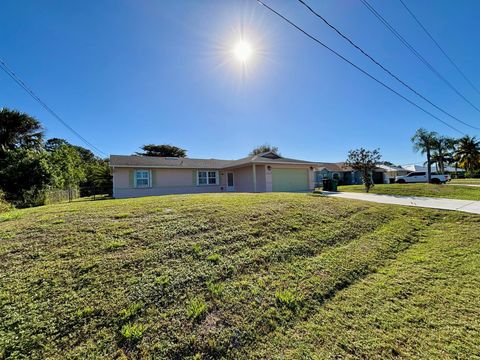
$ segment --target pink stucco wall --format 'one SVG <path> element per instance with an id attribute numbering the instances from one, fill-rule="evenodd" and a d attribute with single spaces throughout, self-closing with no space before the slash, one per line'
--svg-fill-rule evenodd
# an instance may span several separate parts
<path id="1" fill-rule="evenodd" d="M 214 170 L 219 171 L 220 181 L 220 185 L 197 185 L 196 182 L 197 169 L 144 169 L 151 171 L 152 181 L 151 187 L 147 188 L 135 188 L 130 179 L 133 168 L 113 168 L 113 194 L 115 198 L 120 198 L 150 196 L 170 194 L 178 194 L 220 192 L 226 191 L 226 174 L 230 171 L 234 173 L 234 192 L 254 192 L 253 177 L 253 168 L 251 164 L 243 167 L 227 170 Z M 256 165 L 256 192 L 267 192 L 272 191 L 272 179 L 271 172 L 266 165 Z M 271 168 L 305 168 L 305 165 L 272 165 Z M 314 183 L 314 171 L 309 169 L 309 186 L 313 191 Z"/>

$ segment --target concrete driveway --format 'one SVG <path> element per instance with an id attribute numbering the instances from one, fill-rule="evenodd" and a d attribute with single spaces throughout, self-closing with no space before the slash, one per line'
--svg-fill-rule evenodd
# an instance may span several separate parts
<path id="1" fill-rule="evenodd" d="M 327 192 L 323 191 L 322 194 L 329 197 L 334 197 L 351 199 L 367 201 L 379 203 L 392 204 L 407 206 L 431 208 L 445 210 L 452 210 L 465 212 L 469 213 L 480 214 L 480 201 L 462 200 L 451 199 L 407 196 L 387 195 L 370 194 L 364 193 L 342 192 Z"/>

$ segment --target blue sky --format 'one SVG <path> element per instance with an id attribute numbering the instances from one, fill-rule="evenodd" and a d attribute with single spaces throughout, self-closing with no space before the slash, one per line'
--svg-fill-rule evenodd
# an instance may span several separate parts
<path id="1" fill-rule="evenodd" d="M 384 159 L 400 164 L 423 161 L 421 156 L 414 153 L 409 139 L 419 126 L 453 136 L 459 135 L 387 91 L 283 22 L 253 0 L 171 1 L 145 0 L 53 1 L 3 0 L 0 15 L 0 55 L 31 87 L 35 92 L 73 127 L 91 142 L 108 154 L 132 154 L 144 143 L 167 143 L 186 148 L 190 157 L 231 159 L 245 156 L 253 146 L 267 142 L 278 147 L 283 155 L 317 161 L 343 161 L 350 148 L 380 148 Z M 430 72 L 357 0 L 309 0 L 309 4 L 407 82 L 447 110 L 466 121 L 480 126 L 480 114 L 470 107 Z M 476 23 L 480 9 L 480 1 L 404 0 L 473 82 L 480 88 L 480 70 L 478 66 L 480 31 Z M 435 47 L 397 0 L 369 0 L 446 78 L 480 108 L 480 97 L 460 76 Z M 294 0 L 264 0 L 269 4 L 346 56 L 406 94 L 405 90 L 376 68 Z M 44 123 L 48 137 L 61 137 L 80 145 L 80 141 L 47 113 L 2 71 L 0 75 L 0 105 L 31 113 Z M 230 52 L 241 35 L 253 44 L 254 53 L 245 70 Z M 479 133 L 445 118 L 461 130 L 474 136 Z M 423 103 L 413 95 L 407 95 L 413 100 Z"/>

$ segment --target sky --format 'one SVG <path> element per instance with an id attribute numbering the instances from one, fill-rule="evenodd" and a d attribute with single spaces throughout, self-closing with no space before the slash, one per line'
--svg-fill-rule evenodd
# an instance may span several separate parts
<path id="1" fill-rule="evenodd" d="M 410 139 L 417 128 L 423 127 L 447 136 L 461 136 L 454 131 L 390 92 L 332 54 L 252 0 L 100 0 L 96 1 L 30 0 L 2 0 L 0 14 L 0 56 L 33 90 L 36 94 L 87 140 L 107 154 L 133 154 L 143 143 L 170 144 L 187 149 L 189 157 L 231 159 L 245 157 L 254 146 L 266 143 L 277 146 L 283 156 L 315 161 L 344 161 L 350 149 L 362 147 L 380 150 L 384 160 L 402 164 L 423 162 L 422 156 L 413 151 Z M 389 32 L 367 9 L 360 0 L 308 0 L 311 6 L 389 69 L 436 104 L 463 120 L 480 127 L 480 114 L 440 80 Z M 478 26 L 479 0 L 403 0 L 473 83 L 480 89 L 480 30 Z M 263 0 L 268 4 L 355 63 L 464 133 L 478 136 L 480 131 L 471 129 L 448 118 L 393 80 L 310 13 L 297 0 Z M 422 55 L 470 101 L 480 109 L 480 95 L 465 81 L 415 22 L 398 0 L 368 0 Z M 60 137 L 79 145 L 87 146 L 48 113 L 4 73 L 0 71 L 0 106 L 16 109 L 33 115 L 45 125 L 47 138 Z M 248 41 L 254 51 L 245 65 L 233 56 L 232 51 L 239 39 Z"/>

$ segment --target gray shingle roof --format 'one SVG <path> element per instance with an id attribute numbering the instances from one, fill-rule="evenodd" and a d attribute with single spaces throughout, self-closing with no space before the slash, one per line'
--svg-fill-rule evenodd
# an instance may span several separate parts
<path id="1" fill-rule="evenodd" d="M 318 167 L 318 163 L 288 158 L 278 157 L 272 158 L 269 153 L 246 157 L 238 160 L 203 159 L 183 158 L 173 158 L 140 156 L 134 155 L 129 156 L 121 155 L 110 155 L 110 165 L 120 167 L 143 167 L 176 168 L 218 169 L 236 167 L 251 164 L 273 164 L 277 163 L 282 164 L 303 164 Z M 270 156 L 265 158 L 264 155 Z"/>
<path id="2" fill-rule="evenodd" d="M 133 156 L 117 155 L 110 155 L 110 166 L 127 167 L 142 167 L 187 168 L 197 168 L 220 169 L 232 161 L 229 160 L 207 159 L 177 158 L 172 158 L 143 156 L 131 155 Z"/>

